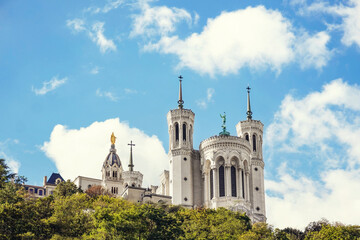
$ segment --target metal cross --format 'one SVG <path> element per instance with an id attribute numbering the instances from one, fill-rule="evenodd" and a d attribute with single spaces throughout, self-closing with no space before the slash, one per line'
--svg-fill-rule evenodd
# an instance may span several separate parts
<path id="1" fill-rule="evenodd" d="M 131 146 L 131 149 L 133 145 L 134 146 L 136 145 L 132 143 L 132 140 L 131 143 L 127 144 L 130 146 Z"/>
<path id="2" fill-rule="evenodd" d="M 249 93 L 251 88 L 250 89 L 249 85 L 246 89 L 248 90 Z"/>

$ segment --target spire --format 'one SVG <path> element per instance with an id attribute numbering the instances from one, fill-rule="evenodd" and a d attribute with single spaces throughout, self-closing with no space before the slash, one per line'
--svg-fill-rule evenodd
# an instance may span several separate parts
<path id="1" fill-rule="evenodd" d="M 183 77 L 181 75 L 177 78 L 179 78 L 179 84 L 180 82 L 179 87 L 179 96 L 178 105 L 179 109 L 182 109 L 183 107 L 184 102 L 182 98 L 182 81 Z"/>
<path id="2" fill-rule="evenodd" d="M 252 119 L 252 115 L 250 103 L 250 90 L 251 88 L 249 86 L 245 89 L 247 89 L 247 94 L 248 92 L 247 99 L 247 113 L 246 111 L 247 116 L 247 120 L 248 120 Z"/>
<path id="3" fill-rule="evenodd" d="M 136 145 L 132 143 L 132 140 L 130 144 L 127 145 L 130 145 L 130 159 L 128 167 L 129 167 L 129 171 L 132 172 L 133 170 L 134 165 L 133 164 L 132 148 L 132 146 L 134 146 Z"/>

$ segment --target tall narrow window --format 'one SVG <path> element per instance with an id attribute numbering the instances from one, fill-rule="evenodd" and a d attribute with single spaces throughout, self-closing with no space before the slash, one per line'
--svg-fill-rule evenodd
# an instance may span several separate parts
<path id="1" fill-rule="evenodd" d="M 242 197 L 245 198 L 245 192 L 244 185 L 245 187 L 244 180 L 244 173 L 242 169 L 241 171 L 242 185 Z"/>
<path id="2" fill-rule="evenodd" d="M 186 124 L 183 124 L 183 140 L 186 141 Z"/>
<path id="3" fill-rule="evenodd" d="M 256 151 L 256 137 L 257 136 L 253 135 L 253 151 Z"/>
<path id="4" fill-rule="evenodd" d="M 245 138 L 248 142 L 249 140 L 249 135 L 247 134 L 246 133 Z"/>
<path id="5" fill-rule="evenodd" d="M 210 198 L 211 200 L 214 196 L 213 181 L 213 171 L 211 168 L 210 173 Z"/>
<path id="6" fill-rule="evenodd" d="M 235 197 L 237 196 L 236 187 L 236 169 L 233 165 L 231 168 L 231 186 L 232 196 Z"/>
<path id="7" fill-rule="evenodd" d="M 224 173 L 224 166 L 220 166 L 219 169 L 219 195 L 220 197 L 225 196 L 225 188 Z"/>
<path id="8" fill-rule="evenodd" d="M 179 127 L 178 123 L 175 123 L 175 135 L 176 141 L 179 141 Z"/>

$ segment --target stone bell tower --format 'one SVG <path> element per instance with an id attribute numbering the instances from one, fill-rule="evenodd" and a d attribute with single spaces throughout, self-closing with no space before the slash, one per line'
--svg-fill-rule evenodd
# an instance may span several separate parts
<path id="1" fill-rule="evenodd" d="M 249 166 L 245 170 L 245 178 L 249 180 L 249 193 L 251 205 L 252 210 L 255 216 L 263 221 L 266 221 L 265 202 L 264 179 L 264 164 L 262 151 L 263 129 L 263 125 L 260 120 L 252 120 L 252 115 L 250 101 L 250 88 L 248 85 L 247 90 L 247 120 L 241 121 L 236 125 L 237 135 L 242 138 L 249 142 L 251 148 L 250 161 Z"/>
<path id="2" fill-rule="evenodd" d="M 167 117 L 169 136 L 169 151 L 168 155 L 170 160 L 170 196 L 172 196 L 172 204 L 180 204 L 184 206 L 192 207 L 194 203 L 193 188 L 193 176 L 192 169 L 193 161 L 192 157 L 193 147 L 193 131 L 195 114 L 189 109 L 184 109 L 183 106 L 184 102 L 182 98 L 182 77 L 180 74 L 179 79 L 179 93 L 178 108 L 168 111 Z"/>

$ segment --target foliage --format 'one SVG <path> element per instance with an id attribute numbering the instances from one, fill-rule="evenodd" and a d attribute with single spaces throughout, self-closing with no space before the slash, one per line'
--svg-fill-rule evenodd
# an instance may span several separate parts
<path id="1" fill-rule="evenodd" d="M 316 222 L 312 222 L 306 227 L 304 232 L 293 228 L 275 229 L 265 223 L 251 223 L 250 219 L 243 213 L 235 212 L 222 208 L 216 210 L 203 208 L 189 209 L 179 206 L 159 204 L 135 204 L 123 199 L 116 198 L 98 186 L 89 189 L 86 193 L 82 193 L 74 184 L 69 181 L 60 183 L 57 187 L 53 196 L 34 199 L 30 199 L 18 183 L 13 180 L 16 175 L 11 174 L 4 160 L 0 160 L 0 239 L 51 239 L 55 240 L 66 239 L 70 240 L 81 239 L 195 239 L 236 239 L 251 240 L 266 239 L 287 240 L 340 239 L 351 240 L 360 238 L 360 226 L 343 225 L 339 223 L 330 224 L 325 218 Z"/>
<path id="2" fill-rule="evenodd" d="M 76 193 L 80 193 L 83 191 L 77 187 L 74 183 L 69 180 L 59 183 L 56 187 L 54 193 L 54 197 L 56 198 L 70 196 Z"/>
<path id="3" fill-rule="evenodd" d="M 107 190 L 103 187 L 99 185 L 95 185 L 91 187 L 84 192 L 90 197 L 93 198 L 97 198 L 102 195 L 112 196 L 112 194 Z"/>

